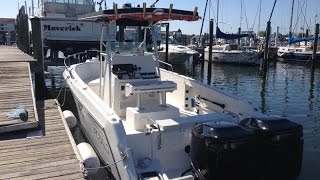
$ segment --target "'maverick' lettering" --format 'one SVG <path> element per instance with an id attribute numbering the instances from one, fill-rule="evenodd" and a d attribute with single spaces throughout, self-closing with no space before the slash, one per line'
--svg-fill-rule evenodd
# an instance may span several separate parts
<path id="1" fill-rule="evenodd" d="M 72 25 L 65 27 L 54 26 L 48 25 L 44 25 L 44 31 L 81 31 L 81 29 L 78 25 L 76 26 L 70 26 Z"/>

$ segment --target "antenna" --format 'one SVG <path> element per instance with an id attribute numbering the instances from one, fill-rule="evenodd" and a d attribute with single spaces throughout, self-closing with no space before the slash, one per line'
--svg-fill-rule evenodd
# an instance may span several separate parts
<path id="1" fill-rule="evenodd" d="M 157 4 L 159 0 L 157 0 L 152 4 L 149 6 L 152 8 L 154 8 L 156 4 L 156 2 Z"/>

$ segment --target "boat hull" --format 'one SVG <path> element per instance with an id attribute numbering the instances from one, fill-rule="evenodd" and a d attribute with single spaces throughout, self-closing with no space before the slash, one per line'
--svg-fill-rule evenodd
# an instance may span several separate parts
<path id="1" fill-rule="evenodd" d="M 168 59 L 169 63 L 174 64 L 182 64 L 186 62 L 186 61 L 190 59 L 191 56 L 193 56 L 193 54 L 186 53 L 174 52 L 169 52 L 168 55 L 169 56 Z M 161 61 L 165 61 L 166 55 L 166 53 L 164 52 L 159 52 L 159 58 Z"/>
<path id="2" fill-rule="evenodd" d="M 78 51 L 83 51 L 83 49 L 98 48 L 100 41 L 100 37 L 102 26 L 101 24 L 93 21 L 84 21 L 73 18 L 49 17 L 42 17 L 38 18 L 32 18 L 31 21 L 32 24 L 37 25 L 37 21 L 40 20 L 41 26 L 43 33 L 43 37 L 45 45 L 52 49 L 56 49 L 63 50 L 67 48 L 81 49 Z"/>
<path id="3" fill-rule="evenodd" d="M 258 53 L 250 52 L 217 52 L 213 51 L 212 54 L 212 62 L 223 63 L 229 63 L 246 64 L 260 64 L 260 57 Z M 209 60 L 209 51 L 205 51 L 205 60 Z"/>
<path id="4" fill-rule="evenodd" d="M 312 57 L 312 53 L 295 53 L 291 52 L 289 53 L 285 52 L 285 53 L 278 52 L 278 60 L 282 62 L 306 62 L 311 61 Z M 318 52 L 316 56 L 318 60 L 320 58 L 320 54 Z"/>
<path id="5" fill-rule="evenodd" d="M 136 175 L 132 159 L 128 154 L 126 161 L 121 154 L 123 149 L 126 149 L 127 144 L 125 134 L 122 123 L 118 117 L 108 109 L 107 105 L 101 100 L 97 100 L 93 92 L 88 88 L 84 88 L 79 80 L 76 74 L 70 75 L 67 69 L 63 74 L 66 81 L 73 95 L 74 99 L 77 109 L 82 129 L 86 137 L 89 142 L 93 147 L 95 151 L 101 160 L 105 165 L 110 164 L 114 164 L 108 168 L 116 179 L 136 179 Z M 127 166 L 127 169 L 124 167 Z"/>

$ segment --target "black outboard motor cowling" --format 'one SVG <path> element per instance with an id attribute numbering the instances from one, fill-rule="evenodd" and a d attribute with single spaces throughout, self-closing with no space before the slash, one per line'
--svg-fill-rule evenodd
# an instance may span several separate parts
<path id="1" fill-rule="evenodd" d="M 192 139 L 190 153 L 192 164 L 196 173 L 195 174 L 199 179 L 216 180 L 243 180 L 256 179 L 256 164 L 255 160 L 256 154 L 256 138 L 252 132 L 248 131 L 236 124 L 224 122 L 219 122 L 215 123 L 210 123 L 200 124 L 195 127 L 192 132 Z"/>
<path id="2" fill-rule="evenodd" d="M 303 147 L 303 135 L 302 126 L 289 120 L 285 118 L 269 116 L 268 117 L 254 118 L 243 119 L 240 123 L 241 126 L 253 132 L 257 135 L 257 159 L 258 163 L 259 173 L 265 179 L 295 179 L 300 175 L 302 163 Z"/>

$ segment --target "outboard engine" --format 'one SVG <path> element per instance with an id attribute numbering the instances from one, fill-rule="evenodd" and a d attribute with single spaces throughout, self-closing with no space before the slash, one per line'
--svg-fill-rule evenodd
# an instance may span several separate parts
<path id="1" fill-rule="evenodd" d="M 295 179 L 300 175 L 302 163 L 303 147 L 303 132 L 302 126 L 296 123 L 292 122 L 285 118 L 270 116 L 258 118 L 250 118 L 242 120 L 240 123 L 241 126 L 255 133 L 257 137 L 257 156 L 259 172 L 265 179 Z"/>
<path id="2" fill-rule="evenodd" d="M 206 123 L 197 125 L 192 132 L 192 139 L 190 152 L 191 162 L 197 179 L 204 180 L 202 179 L 211 180 L 235 180 L 233 179 L 242 180 L 257 179 L 255 165 L 256 151 L 255 147 L 256 139 L 252 132 L 248 131 L 236 124 L 224 122 L 217 122 L 215 123 Z"/>

